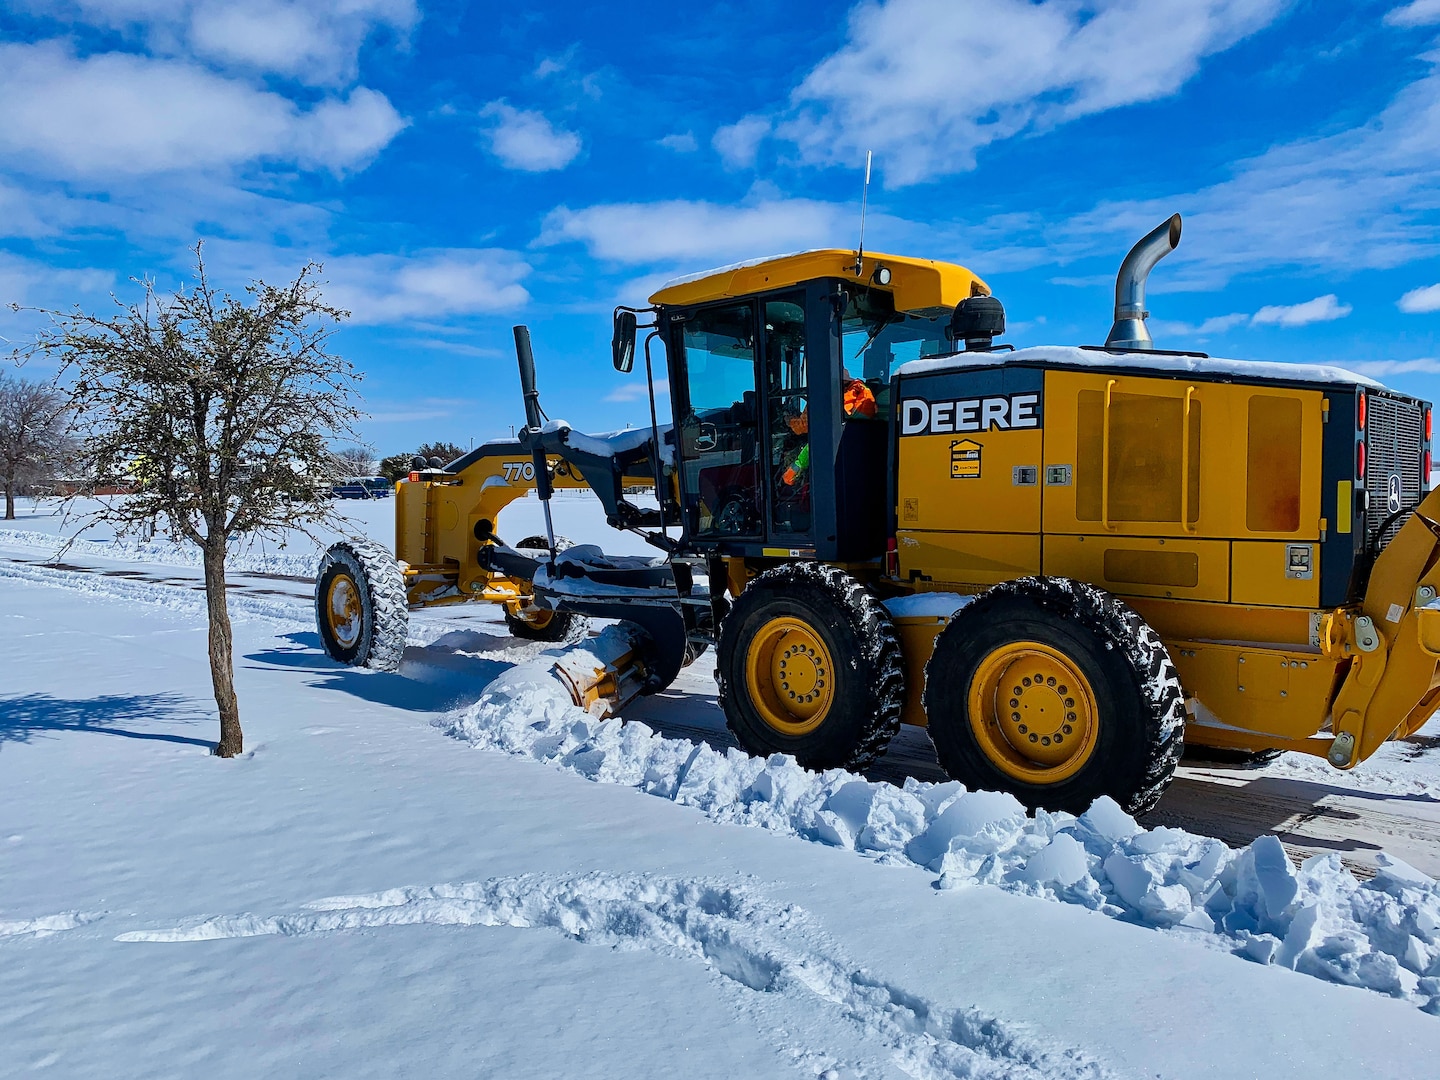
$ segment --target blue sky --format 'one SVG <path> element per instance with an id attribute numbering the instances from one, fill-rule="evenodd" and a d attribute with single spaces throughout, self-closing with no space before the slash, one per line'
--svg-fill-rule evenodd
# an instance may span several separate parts
<path id="1" fill-rule="evenodd" d="M 145 274 L 173 286 L 184 280 L 188 245 L 203 237 L 216 276 L 234 290 L 254 276 L 287 280 L 309 258 L 324 262 L 331 299 L 356 313 L 336 346 L 367 372 L 365 437 L 385 454 L 437 437 L 465 444 L 505 433 L 521 414 L 509 326 L 532 326 L 547 410 L 591 431 L 645 419 L 642 381 L 615 375 L 608 365 L 609 311 L 616 302 L 639 303 L 667 277 L 806 246 L 854 246 L 865 149 L 875 150 L 867 248 L 960 261 L 987 279 L 1006 305 L 1017 344 L 1100 342 L 1109 327 L 1115 268 L 1132 241 L 1176 210 L 1186 216 L 1184 241 L 1150 282 L 1156 344 L 1266 360 L 1341 363 L 1428 398 L 1440 395 L 1440 0 L 919 0 L 612 5 L 394 0 L 10 0 L 0 10 L 0 301 L 99 308 Z M 7 312 L 0 333 L 22 340 L 30 323 Z"/>

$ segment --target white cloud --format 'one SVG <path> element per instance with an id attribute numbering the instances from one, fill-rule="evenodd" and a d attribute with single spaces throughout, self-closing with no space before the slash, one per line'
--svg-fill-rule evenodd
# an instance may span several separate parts
<path id="1" fill-rule="evenodd" d="M 547 56 L 540 61 L 535 68 L 533 74 L 538 79 L 545 79 L 567 71 L 570 67 L 578 50 L 578 45 L 573 44 L 562 53 L 556 56 Z"/>
<path id="2" fill-rule="evenodd" d="M 712 144 L 727 167 L 736 169 L 749 168 L 754 164 L 760 144 L 771 131 L 771 121 L 759 116 L 748 116 L 733 124 L 719 128 L 712 139 Z"/>
<path id="3" fill-rule="evenodd" d="M 365 419 L 371 423 L 407 423 L 445 418 L 453 415 L 455 408 L 451 405 L 442 407 L 424 407 L 406 410 L 402 409 L 367 413 Z"/>
<path id="4" fill-rule="evenodd" d="M 1208 335 L 1223 333 L 1247 322 L 1253 318 L 1242 313 L 1233 313 L 1228 315 L 1213 316 L 1206 319 L 1196 328 L 1197 334 Z"/>
<path id="5" fill-rule="evenodd" d="M 1432 358 L 1418 358 L 1409 360 L 1354 361 L 1341 360 L 1333 362 L 1339 367 L 1374 378 L 1380 378 L 1400 374 L 1425 373 L 1429 374 L 1440 373 L 1440 360 Z"/>
<path id="6" fill-rule="evenodd" d="M 1198 70 L 1202 58 L 1221 51 L 1275 20 L 1288 0 L 970 0 L 962 5 L 952 0 L 868 0 L 852 10 L 846 44 L 815 67 L 792 93 L 790 108 L 776 128 L 778 136 L 796 144 L 807 161 L 856 163 L 868 148 L 880 154 L 886 183 L 895 187 L 974 168 L 977 150 L 995 141 L 1117 107 L 1159 99 L 1177 92 Z M 753 137 L 756 117 L 735 124 Z"/>
<path id="7" fill-rule="evenodd" d="M 1229 314 L 1209 317 L 1198 324 L 1193 324 L 1180 321 L 1160 319 L 1152 319 L 1148 321 L 1152 332 L 1168 337 L 1179 336 L 1207 337 L 1224 333 L 1239 326 L 1251 323 L 1254 316 L 1242 313 Z"/>
<path id="8" fill-rule="evenodd" d="M 169 56 L 193 54 L 222 65 L 282 75 L 311 85 L 345 85 L 354 80 L 361 47 L 378 30 L 385 29 L 405 35 L 420 18 L 415 0 L 248 0 L 242 4 L 226 0 L 31 0 L 30 7 L 58 17 L 116 30 L 139 30 L 149 51 Z"/>
<path id="9" fill-rule="evenodd" d="M 81 295 L 102 295 L 112 287 L 115 277 L 112 271 L 90 268 L 61 268 L 5 252 L 0 252 L 0 307 L 11 304 L 68 307 Z"/>
<path id="10" fill-rule="evenodd" d="M 663 147 L 679 153 L 694 153 L 698 148 L 697 140 L 692 132 L 686 132 L 667 135 L 656 141 Z"/>
<path id="11" fill-rule="evenodd" d="M 1387 269 L 1440 253 L 1440 199 L 1433 180 L 1440 163 L 1440 68 L 1403 88 L 1385 109 L 1362 124 L 1324 137 L 1299 139 L 1232 166 L 1232 178 L 1199 190 L 1142 200 L 1103 203 L 1065 222 L 1036 221 L 1012 230 L 1012 242 L 1029 250 L 1033 265 L 1094 254 L 1100 242 L 1119 259 L 1126 246 L 1177 209 L 1185 213 L 1185 240 L 1156 275 L 1157 290 L 1218 289 L 1232 276 L 1266 268 L 1303 265 L 1346 269 Z"/>
<path id="12" fill-rule="evenodd" d="M 594 258 L 629 264 L 677 263 L 692 268 L 700 261 L 721 262 L 836 244 L 845 231 L 847 209 L 828 203 L 802 199 L 769 199 L 749 205 L 727 206 L 701 201 L 675 200 L 665 202 L 604 204 L 575 211 L 561 206 L 546 216 L 539 242 L 544 245 L 573 241 L 583 243 Z"/>
<path id="13" fill-rule="evenodd" d="M 1385 15 L 1384 22 L 1389 25 L 1410 27 L 1432 25 L 1440 22 L 1440 0 L 1412 0 L 1412 2 L 1393 9 Z"/>
<path id="14" fill-rule="evenodd" d="M 347 82 L 354 76 L 359 49 L 375 22 L 403 28 L 408 27 L 416 15 L 413 4 L 351 2 L 343 4 L 281 2 L 277 0 L 251 0 L 243 5 L 210 1 L 197 4 L 191 16 L 188 40 L 198 54 L 223 62 L 291 76 L 312 83 Z"/>
<path id="15" fill-rule="evenodd" d="M 1353 310 L 1350 305 L 1340 303 L 1335 294 L 1328 294 L 1302 303 L 1280 306 L 1273 305 L 1263 307 L 1254 314 L 1250 321 L 1252 325 L 1273 325 L 1287 328 L 1304 326 L 1319 322 L 1333 321 L 1347 316 Z"/>
<path id="16" fill-rule="evenodd" d="M 105 53 L 80 59 L 56 41 L 32 45 L 0 45 L 0 100 L 7 101 L 5 122 L 0 127 L 0 153 L 28 171 L 47 171 L 68 178 L 78 175 L 95 178 L 229 167 L 264 159 L 341 171 L 365 165 L 405 124 L 383 94 L 361 87 L 344 99 L 329 98 L 305 112 L 283 96 L 217 75 L 187 62 L 146 58 L 126 53 Z"/>
<path id="17" fill-rule="evenodd" d="M 1397 307 L 1404 313 L 1427 313 L 1440 310 L 1440 284 L 1422 287 L 1406 292 L 1397 303 Z"/>
<path id="18" fill-rule="evenodd" d="M 518 309 L 527 303 L 530 295 L 521 283 L 531 268 L 517 253 L 499 249 L 448 249 L 421 253 L 409 257 L 384 254 L 334 256 L 323 260 L 326 301 L 351 311 L 354 324 L 395 324 L 427 319 L 496 313 Z"/>
<path id="19" fill-rule="evenodd" d="M 645 382 L 639 379 L 631 379 L 604 396 L 602 400 L 608 403 L 627 403 L 641 401 L 648 401 L 648 391 Z M 669 379 L 657 378 L 654 383 L 657 402 L 663 399 L 668 399 L 669 391 Z"/>
<path id="20" fill-rule="evenodd" d="M 541 172 L 562 169 L 571 163 L 581 151 L 582 141 L 575 133 L 555 128 L 541 112 L 530 110 L 518 110 L 502 100 L 489 103 L 479 114 L 491 122 L 483 133 L 494 155 L 508 168 L 530 172 Z"/>

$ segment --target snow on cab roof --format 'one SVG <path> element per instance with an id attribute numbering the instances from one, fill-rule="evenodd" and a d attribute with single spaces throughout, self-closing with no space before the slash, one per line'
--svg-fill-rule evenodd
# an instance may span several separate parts
<path id="1" fill-rule="evenodd" d="M 1092 368 L 1141 368 L 1152 370 L 1214 375 L 1232 375 L 1245 378 L 1282 380 L 1330 384 L 1347 383 L 1382 389 L 1384 384 L 1340 367 L 1206 357 L 1197 355 L 1173 355 L 1143 351 L 1117 352 L 1061 346 L 1039 346 L 1008 352 L 963 352 L 947 356 L 909 361 L 897 369 L 900 375 L 917 375 L 1024 361 Z"/>

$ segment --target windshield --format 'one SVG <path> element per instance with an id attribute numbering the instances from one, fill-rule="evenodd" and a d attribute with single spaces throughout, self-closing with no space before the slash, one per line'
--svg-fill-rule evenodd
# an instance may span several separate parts
<path id="1" fill-rule="evenodd" d="M 892 293 L 856 286 L 847 286 L 847 306 L 842 321 L 842 362 L 849 377 L 864 379 L 877 392 L 887 388 L 894 367 L 911 360 L 954 353 L 956 346 L 945 335 L 952 313 L 947 309 L 923 313 L 894 311 Z"/>

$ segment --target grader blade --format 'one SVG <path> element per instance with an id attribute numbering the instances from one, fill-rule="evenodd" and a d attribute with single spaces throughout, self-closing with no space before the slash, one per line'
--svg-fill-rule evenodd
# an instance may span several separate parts
<path id="1" fill-rule="evenodd" d="M 648 677 L 645 661 L 646 632 L 635 624 L 619 623 L 581 645 L 570 649 L 553 662 L 552 675 L 568 694 L 576 706 L 601 719 L 616 716 L 625 705 L 644 692 Z"/>

